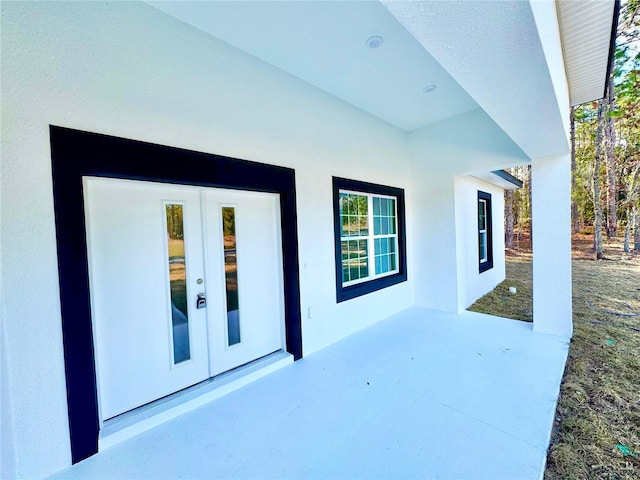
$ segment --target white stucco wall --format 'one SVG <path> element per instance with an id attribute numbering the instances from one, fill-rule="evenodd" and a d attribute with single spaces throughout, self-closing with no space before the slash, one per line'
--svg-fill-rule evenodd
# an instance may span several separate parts
<path id="1" fill-rule="evenodd" d="M 528 158 L 482 110 L 476 110 L 410 133 L 408 143 L 412 172 L 413 255 L 416 304 L 457 312 L 465 308 L 477 298 L 488 291 L 504 278 L 504 243 L 501 224 L 503 199 L 501 195 L 495 195 L 494 218 L 494 270 L 478 276 L 477 267 L 477 233 L 471 231 L 478 223 L 463 220 L 475 212 L 477 197 L 471 202 L 471 191 L 478 182 L 488 186 L 485 191 L 492 193 L 502 190 L 479 180 L 453 180 L 458 175 L 463 175 L 473 170 L 493 170 L 527 162 Z"/>
<path id="2" fill-rule="evenodd" d="M 6 357 L 6 344 L 1 321 L 0 324 L 0 426 L 0 478 L 5 479 L 9 479 L 15 477 L 15 456 L 13 436 L 13 423 L 11 420 L 11 410 L 9 392 L 9 385 L 7 364 Z"/>
<path id="3" fill-rule="evenodd" d="M 429 172 L 424 162 L 413 167 L 413 223 L 414 246 L 412 259 L 415 294 L 415 301 L 417 305 L 449 311 L 456 311 L 458 302 L 458 279 L 456 269 L 456 240 L 454 190 L 453 177 L 450 173 Z"/>
<path id="4" fill-rule="evenodd" d="M 538 32 L 538 36 L 541 43 L 556 97 L 556 102 L 560 118 L 568 119 L 562 123 L 567 142 L 563 145 L 564 149 L 564 153 L 569 151 L 570 127 L 568 120 L 570 106 L 569 95 L 569 89 L 565 70 L 557 11 L 555 0 L 530 0 L 530 4 Z"/>
<path id="5" fill-rule="evenodd" d="M 532 166 L 532 186 L 533 284 L 533 309 L 534 331 L 571 338 L 573 332 L 572 315 L 571 225 L 571 215 L 570 210 L 571 196 L 569 184 L 571 180 L 570 155 L 533 159 Z"/>
<path id="6" fill-rule="evenodd" d="M 504 217 L 504 189 L 475 178 L 466 176 L 459 176 L 454 179 L 457 241 L 457 268 L 459 280 L 458 289 L 458 310 L 463 310 L 467 308 L 476 300 L 490 291 L 505 278 Z M 492 226 L 493 268 L 480 273 L 479 268 L 478 237 L 478 190 L 491 194 L 492 218 Z"/>
<path id="7" fill-rule="evenodd" d="M 412 263 L 409 267 L 409 281 L 341 304 L 335 303 L 335 287 L 331 175 L 406 188 L 408 223 L 413 219 L 409 162 L 406 153 L 407 134 L 348 105 L 260 61 L 179 22 L 144 4 L 77 2 L 2 3 L 2 284 L 3 306 L 2 436 L 2 477 L 15 471 L 18 477 L 42 477 L 70 464 L 53 208 L 48 126 L 52 124 L 296 168 L 304 351 L 305 355 L 413 304 Z M 313 319 L 306 318 L 309 306 L 316 306 Z M 409 231 L 409 259 L 412 250 Z"/>

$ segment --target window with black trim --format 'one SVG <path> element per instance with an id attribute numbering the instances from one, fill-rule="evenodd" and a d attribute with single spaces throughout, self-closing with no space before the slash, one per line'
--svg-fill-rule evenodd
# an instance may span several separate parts
<path id="1" fill-rule="evenodd" d="M 334 213 L 334 224 L 337 302 L 342 302 L 407 280 L 405 250 L 406 252 L 404 201 L 404 189 L 333 177 Z"/>
<path id="2" fill-rule="evenodd" d="M 480 273 L 493 268 L 492 230 L 492 219 L 491 194 L 482 191 L 478 191 L 478 240 L 479 262 L 479 271 Z"/>

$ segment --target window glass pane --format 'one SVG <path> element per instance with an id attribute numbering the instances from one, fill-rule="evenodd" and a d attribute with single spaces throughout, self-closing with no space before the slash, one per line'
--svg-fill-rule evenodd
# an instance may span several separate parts
<path id="1" fill-rule="evenodd" d="M 368 276 L 368 266 L 366 262 L 361 262 L 359 266 L 359 273 L 360 277 L 358 278 L 364 278 Z"/>
<path id="2" fill-rule="evenodd" d="M 480 260 L 481 262 L 486 261 L 487 257 L 486 232 L 484 232 L 479 234 L 479 242 Z"/>
<path id="3" fill-rule="evenodd" d="M 341 242 L 342 254 L 343 259 L 342 262 L 343 266 L 342 271 L 343 282 L 354 281 L 368 276 L 368 255 L 367 240 L 349 240 Z"/>
<path id="4" fill-rule="evenodd" d="M 174 365 L 190 359 L 189 327 L 188 318 L 186 280 L 186 272 L 183 215 L 183 205 L 177 204 L 166 204 L 165 209 L 167 232 L 168 256 L 172 325 L 173 351 Z"/>
<path id="5" fill-rule="evenodd" d="M 396 202 L 393 198 L 389 202 L 389 207 L 390 205 L 389 212 L 390 219 L 389 224 L 389 233 L 394 234 L 396 233 L 396 214 L 395 210 L 396 206 Z"/>
<path id="6" fill-rule="evenodd" d="M 392 253 L 389 257 L 389 267 L 390 271 L 395 270 L 396 268 L 396 255 Z"/>
<path id="7" fill-rule="evenodd" d="M 368 196 L 359 195 L 357 197 L 356 195 L 356 200 L 358 207 L 358 215 L 367 217 L 368 215 Z"/>
<path id="8" fill-rule="evenodd" d="M 358 236 L 360 231 L 359 221 L 360 222 L 358 215 L 351 215 L 347 217 L 347 221 L 346 230 L 344 236 Z"/>
<path id="9" fill-rule="evenodd" d="M 343 193 L 340 194 L 341 237 L 347 237 L 368 236 L 368 196 Z"/>
<path id="10" fill-rule="evenodd" d="M 227 314 L 227 340 L 228 346 L 232 346 L 241 342 L 240 329 L 239 302 L 237 262 L 235 219 L 235 207 L 222 207 L 223 236 L 225 275 Z"/>
<path id="11" fill-rule="evenodd" d="M 353 197 L 355 197 L 358 207 L 358 223 L 359 231 L 360 235 L 364 236 L 368 235 L 368 197 L 363 195 L 358 195 Z"/>
<path id="12" fill-rule="evenodd" d="M 486 230 L 486 203 L 483 199 L 478 202 L 478 226 L 479 230 Z"/>
<path id="13" fill-rule="evenodd" d="M 360 258 L 364 258 L 366 259 L 368 255 L 367 241 L 365 240 L 361 240 L 357 242 L 358 253 Z"/>
<path id="14" fill-rule="evenodd" d="M 342 279 L 343 283 L 348 282 L 350 278 L 349 277 L 349 270 L 347 267 L 343 267 L 342 272 Z"/>
<path id="15" fill-rule="evenodd" d="M 396 216 L 395 210 L 396 206 L 396 200 L 392 198 L 373 197 L 374 211 L 373 219 L 374 223 L 374 235 L 393 235 L 397 234 Z"/>
<path id="16" fill-rule="evenodd" d="M 380 200 L 382 200 L 378 197 L 373 197 L 373 214 L 377 216 L 380 215 Z"/>
<path id="17" fill-rule="evenodd" d="M 345 194 L 341 194 L 341 214 L 348 215 L 350 212 L 350 204 L 349 195 Z"/>
<path id="18" fill-rule="evenodd" d="M 367 236 L 369 232 L 368 225 L 368 216 L 360 216 L 359 219 L 360 235 L 363 236 Z"/>

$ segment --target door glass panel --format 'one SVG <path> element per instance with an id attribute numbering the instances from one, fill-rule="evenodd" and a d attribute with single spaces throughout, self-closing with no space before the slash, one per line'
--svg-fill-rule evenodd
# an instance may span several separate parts
<path id="1" fill-rule="evenodd" d="M 227 316 L 227 344 L 230 346 L 240 343 L 241 339 L 240 334 L 239 301 L 236 247 L 235 218 L 235 207 L 222 207 L 223 236 L 226 296 Z"/>
<path id="2" fill-rule="evenodd" d="M 189 331 L 187 301 L 184 233 L 183 216 L 183 204 L 165 204 L 167 232 L 168 256 L 168 262 L 170 286 L 173 349 L 174 365 L 190 359 Z"/>

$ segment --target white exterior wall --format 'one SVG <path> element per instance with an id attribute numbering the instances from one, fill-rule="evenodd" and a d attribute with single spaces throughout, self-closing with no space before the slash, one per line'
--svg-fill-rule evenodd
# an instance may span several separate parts
<path id="1" fill-rule="evenodd" d="M 533 305 L 534 331 L 571 338 L 573 332 L 572 315 L 571 227 L 571 215 L 570 210 L 571 196 L 569 184 L 571 180 L 570 155 L 537 159 L 532 162 L 532 214 L 533 254 Z"/>
<path id="2" fill-rule="evenodd" d="M 479 180 L 454 180 L 456 176 L 474 170 L 493 170 L 527 162 L 527 157 L 483 111 L 476 110 L 410 133 L 408 144 L 412 170 L 413 257 L 416 304 L 455 312 L 464 309 L 483 294 L 489 291 L 504 278 L 504 240 L 502 219 L 503 199 L 501 189 Z M 471 223 L 463 220 L 476 212 L 477 197 L 470 203 L 471 190 L 475 184 L 483 184 L 492 195 L 494 214 L 494 270 L 477 275 L 477 230 L 477 219 Z"/>
<path id="3" fill-rule="evenodd" d="M 458 278 L 456 270 L 456 245 L 455 210 L 453 176 L 447 173 L 430 173 L 423 167 L 416 165 L 413 171 L 413 224 L 414 247 L 412 259 L 415 294 L 415 301 L 417 305 L 449 311 L 456 311 L 458 302 Z"/>
<path id="4" fill-rule="evenodd" d="M 475 178 L 474 177 L 455 177 L 455 204 L 457 239 L 457 269 L 459 278 L 458 291 L 458 310 L 461 311 L 467 308 L 477 299 L 494 289 L 505 277 L 504 214 L 504 189 Z M 478 231 L 478 190 L 491 194 L 491 203 L 493 267 L 480 274 L 479 270 Z"/>
<path id="5" fill-rule="evenodd" d="M 572 291 L 570 213 L 571 192 L 570 183 L 571 176 L 569 152 L 570 126 L 569 117 L 570 101 L 559 29 L 556 2 L 552 0 L 529 0 L 553 84 L 556 100 L 561 117 L 565 120 L 563 124 L 566 141 L 562 149 L 557 149 L 554 157 L 534 158 L 532 162 L 532 214 L 533 252 L 533 303 L 534 331 L 542 333 L 558 335 L 570 338 L 573 332 L 572 315 Z"/>
<path id="6" fill-rule="evenodd" d="M 336 305 L 331 175 L 406 188 L 408 224 L 413 219 L 409 164 L 406 153 L 406 133 L 368 115 L 256 59 L 187 26 L 144 4 L 77 2 L 2 3 L 2 312 L 3 316 L 2 413 L 2 477 L 42 477 L 69 465 L 70 460 L 52 193 L 49 124 L 57 125 L 296 168 L 303 333 L 305 355 L 413 304 L 411 235 L 408 231 L 409 281 Z M 307 318 L 308 306 L 315 306 L 314 319 Z"/>
<path id="7" fill-rule="evenodd" d="M 9 391 L 7 363 L 6 353 L 7 349 L 2 324 L 0 321 L 0 426 L 0 478 L 5 479 L 9 479 L 15 477 L 15 456 L 13 434 L 13 423 L 11 420 L 11 411 Z"/>
<path id="8" fill-rule="evenodd" d="M 560 117 L 566 119 L 562 124 L 567 141 L 564 146 L 565 152 L 569 152 L 570 124 L 568 120 L 570 107 L 568 84 L 565 69 L 559 25 L 556 0 L 530 0 L 530 4 L 538 32 L 538 36 L 542 46 L 556 97 L 556 101 Z"/>

